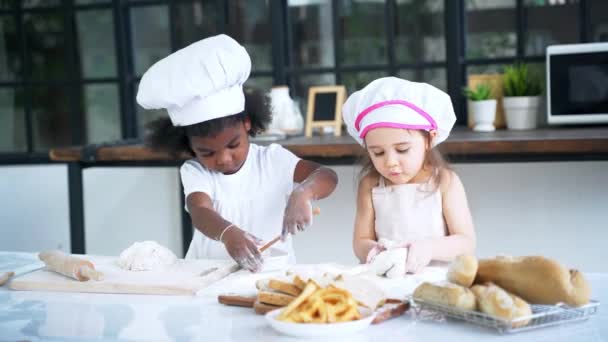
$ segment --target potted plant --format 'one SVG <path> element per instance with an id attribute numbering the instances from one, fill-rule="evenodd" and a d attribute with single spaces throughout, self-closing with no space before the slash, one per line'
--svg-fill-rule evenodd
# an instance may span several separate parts
<path id="1" fill-rule="evenodd" d="M 486 83 L 480 83 L 474 88 L 466 88 L 462 91 L 468 100 L 468 112 L 473 118 L 473 131 L 488 132 L 495 130 L 494 121 L 495 121 L 497 100 L 493 98 L 490 85 Z"/>
<path id="2" fill-rule="evenodd" d="M 540 96 L 542 92 L 541 80 L 539 76 L 530 72 L 526 64 L 517 64 L 510 66 L 506 66 L 503 77 L 503 87 L 504 97 L 503 102 L 507 128 L 516 130 L 533 129 L 537 127 L 537 115 L 540 102 Z"/>

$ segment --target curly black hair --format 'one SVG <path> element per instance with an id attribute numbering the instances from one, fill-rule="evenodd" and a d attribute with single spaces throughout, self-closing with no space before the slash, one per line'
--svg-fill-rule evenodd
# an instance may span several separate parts
<path id="1" fill-rule="evenodd" d="M 161 118 L 151 122 L 146 127 L 148 132 L 145 139 L 145 145 L 155 150 L 167 152 L 176 157 L 184 153 L 194 156 L 194 152 L 191 150 L 189 137 L 198 136 L 206 137 L 216 135 L 226 128 L 242 122 L 248 117 L 251 122 L 251 129 L 248 134 L 252 137 L 261 132 L 265 131 L 272 118 L 268 103 L 267 97 L 259 89 L 247 88 L 244 90 L 245 100 L 245 110 L 240 113 L 195 124 L 186 126 L 174 126 L 168 117 Z"/>

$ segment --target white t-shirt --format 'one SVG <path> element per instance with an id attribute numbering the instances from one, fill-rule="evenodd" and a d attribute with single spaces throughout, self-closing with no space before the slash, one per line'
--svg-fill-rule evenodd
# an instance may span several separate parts
<path id="1" fill-rule="evenodd" d="M 230 175 L 226 175 L 206 169 L 195 159 L 188 160 L 182 166 L 180 171 L 185 197 L 194 192 L 204 192 L 212 199 L 214 210 L 225 219 L 266 242 L 280 234 L 282 230 L 282 225 L 285 207 L 294 186 L 293 179 L 296 165 L 300 159 L 288 150 L 277 144 L 266 146 L 250 144 L 249 150 L 246 161 L 237 173 Z M 193 238 L 185 258 L 218 258 L 225 259 L 230 257 L 222 243 L 209 238 L 195 228 Z M 289 252 L 291 262 L 295 262 L 295 257 L 290 237 L 284 243 L 279 241 L 272 247 Z"/>

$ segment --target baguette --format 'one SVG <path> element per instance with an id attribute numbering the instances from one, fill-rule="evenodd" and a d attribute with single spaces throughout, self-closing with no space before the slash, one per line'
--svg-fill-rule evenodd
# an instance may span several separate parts
<path id="1" fill-rule="evenodd" d="M 450 283 L 434 284 L 427 282 L 425 282 L 416 288 L 413 294 L 414 300 L 421 300 L 442 305 L 454 307 L 466 310 L 476 310 L 476 298 L 472 291 L 465 287 Z"/>
<path id="2" fill-rule="evenodd" d="M 476 296 L 478 309 L 482 312 L 487 314 L 504 320 L 511 321 L 512 327 L 521 327 L 527 325 L 532 318 L 520 319 L 519 318 L 530 316 L 532 312 L 530 305 L 520 298 L 507 292 L 494 284 L 489 283 L 486 285 L 474 285 L 471 289 Z"/>
<path id="3" fill-rule="evenodd" d="M 298 296 L 302 291 L 298 286 L 282 281 L 274 279 L 270 279 L 267 285 L 268 287 L 269 288 L 276 291 L 294 296 Z"/>
<path id="4" fill-rule="evenodd" d="M 478 263 L 477 259 L 473 256 L 469 255 L 461 255 L 456 257 L 453 262 L 449 266 L 447 274 L 447 278 L 450 282 L 466 287 L 471 287 L 475 279 L 478 267 Z"/>
<path id="5" fill-rule="evenodd" d="M 555 261 L 541 256 L 528 256 L 524 257 L 502 257 L 480 260 L 475 283 L 480 284 L 491 282 L 532 304 L 545 304 L 552 305 L 562 302 L 577 307 L 589 303 L 591 290 L 589 284 L 581 272 L 567 269 Z"/>
<path id="6" fill-rule="evenodd" d="M 279 293 L 277 292 L 259 291 L 257 295 L 257 300 L 262 303 L 278 306 L 286 306 L 297 297 L 291 295 Z"/>
<path id="7" fill-rule="evenodd" d="M 295 275 L 293 280 L 293 284 L 301 290 L 303 290 L 306 285 L 306 281 L 299 276 L 297 275 Z"/>

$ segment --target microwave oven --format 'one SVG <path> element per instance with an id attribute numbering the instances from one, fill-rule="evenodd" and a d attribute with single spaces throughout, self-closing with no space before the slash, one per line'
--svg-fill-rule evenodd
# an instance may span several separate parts
<path id="1" fill-rule="evenodd" d="M 608 42 L 597 43 L 558 45 L 548 46 L 546 56 L 546 83 L 547 105 L 547 124 L 579 124 L 608 123 Z"/>

